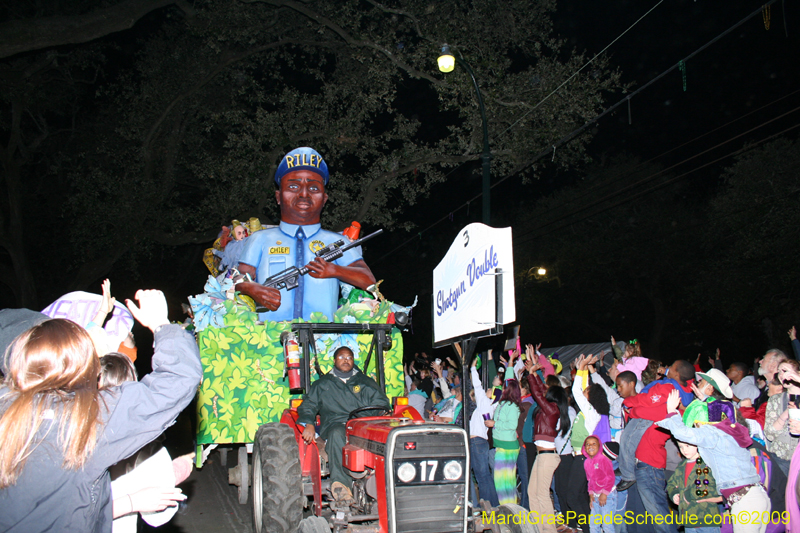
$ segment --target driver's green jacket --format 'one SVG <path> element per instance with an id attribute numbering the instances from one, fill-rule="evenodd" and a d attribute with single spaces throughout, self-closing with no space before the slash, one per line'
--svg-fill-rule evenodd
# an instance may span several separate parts
<path id="1" fill-rule="evenodd" d="M 389 410 L 391 404 L 384 392 L 380 390 L 375 381 L 361 372 L 357 372 L 345 382 L 331 373 L 325 374 L 312 384 L 309 392 L 304 398 L 302 403 L 298 408 L 298 423 L 304 424 L 315 423 L 316 415 L 320 414 L 321 426 L 319 433 L 322 438 L 327 439 L 330 428 L 338 424 L 346 423 L 349 413 L 361 407 L 372 406 L 382 406 Z"/>

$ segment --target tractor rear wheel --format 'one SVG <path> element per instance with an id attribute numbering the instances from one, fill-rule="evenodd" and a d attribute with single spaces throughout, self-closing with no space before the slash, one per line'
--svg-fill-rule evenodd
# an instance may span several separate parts
<path id="1" fill-rule="evenodd" d="M 311 516 L 302 520 L 298 528 L 298 533 L 330 533 L 331 530 L 327 520 L 321 517 L 315 516 Z"/>
<path id="2" fill-rule="evenodd" d="M 254 439 L 252 485 L 254 512 L 254 524 L 256 533 L 295 533 L 302 519 L 303 507 L 303 490 L 298 446 L 292 428 L 282 423 L 268 423 L 259 428 Z"/>

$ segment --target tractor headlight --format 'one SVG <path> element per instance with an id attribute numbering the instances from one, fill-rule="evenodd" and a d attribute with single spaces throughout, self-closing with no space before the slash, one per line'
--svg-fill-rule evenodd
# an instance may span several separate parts
<path id="1" fill-rule="evenodd" d="M 416 469 L 412 463 L 407 462 L 400 465 L 397 472 L 398 479 L 403 482 L 407 483 L 413 481 L 416 476 Z"/>
<path id="2" fill-rule="evenodd" d="M 446 463 L 444 467 L 444 476 L 446 480 L 452 481 L 461 478 L 463 472 L 463 468 L 460 462 L 455 460 L 453 460 Z"/>

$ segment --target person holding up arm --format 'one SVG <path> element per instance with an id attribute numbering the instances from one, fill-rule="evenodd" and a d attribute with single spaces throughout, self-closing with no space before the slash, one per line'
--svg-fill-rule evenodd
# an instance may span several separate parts
<path id="1" fill-rule="evenodd" d="M 153 371 L 138 382 L 126 383 L 120 387 L 102 391 L 98 389 L 99 357 L 86 330 L 69 320 L 59 319 L 44 320 L 18 336 L 7 352 L 6 379 L 0 387 L 0 433 L 5 441 L 0 451 L 0 530 L 7 532 L 57 531 L 64 532 L 112 532 L 112 505 L 108 468 L 156 438 L 170 425 L 193 398 L 202 376 L 199 354 L 194 337 L 179 326 L 168 323 L 166 299 L 159 290 L 141 290 L 136 293 L 139 306 L 128 299 L 127 305 L 135 319 L 154 332 Z M 19 323 L 14 313 L 2 313 L 0 317 L 0 328 L 5 333 Z"/>

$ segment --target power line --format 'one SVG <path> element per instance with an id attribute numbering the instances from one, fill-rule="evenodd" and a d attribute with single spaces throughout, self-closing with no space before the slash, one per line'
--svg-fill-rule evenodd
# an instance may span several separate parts
<path id="1" fill-rule="evenodd" d="M 761 12 L 762 8 L 774 3 L 778 0 L 770 0 L 764 5 L 729 28 L 651 80 L 644 85 L 603 112 L 582 126 L 558 140 L 555 144 L 537 154 L 527 164 L 493 183 L 490 188 L 493 188 L 514 176 L 538 160 L 554 151 L 558 147 L 570 141 L 590 126 L 596 123 L 624 103 L 630 101 L 632 97 L 638 94 L 676 68 L 683 62 L 693 57 L 713 44 Z M 421 230 L 414 236 L 408 239 L 377 260 L 375 265 L 390 256 L 397 250 L 405 246 L 415 239 L 450 217 L 455 213 L 468 206 L 482 196 L 482 191 L 452 210 L 447 214 Z M 461 165 L 447 174 L 445 178 L 461 168 Z M 661 3 L 659 1 L 645 16 Z M 620 37 L 629 31 L 629 27 Z M 611 44 L 620 38 L 618 36 Z M 509 130 L 507 128 L 502 134 Z"/>
<path id="2" fill-rule="evenodd" d="M 589 204 L 573 210 L 560 217 L 538 226 L 523 234 L 523 236 L 535 231 L 565 219 L 571 216 L 601 203 L 619 194 L 643 184 L 654 180 L 667 172 L 696 158 L 757 130 L 782 118 L 790 114 L 800 110 L 800 106 L 793 109 L 760 124 L 746 131 L 732 137 L 694 155 L 659 171 L 631 184 L 609 194 Z"/>
<path id="3" fill-rule="evenodd" d="M 555 89 L 513 123 L 492 139 L 494 140 L 503 135 L 519 123 L 568 83 L 582 71 L 592 63 L 615 43 L 632 29 L 642 20 L 658 7 L 664 0 L 659 0 L 656 4 L 603 49 L 585 64 L 581 67 Z"/>
<path id="4" fill-rule="evenodd" d="M 563 225 L 557 227 L 549 231 L 518 242 L 518 244 L 523 244 L 550 234 L 554 232 L 616 207 L 651 192 L 661 188 L 673 182 L 686 177 L 694 172 L 723 160 L 751 150 L 757 146 L 762 144 L 799 127 L 800 124 L 796 124 L 757 142 L 703 164 L 675 177 L 669 179 L 650 188 L 633 195 L 625 198 L 609 206 L 591 213 L 577 220 L 571 221 Z M 529 232 L 522 235 L 529 235 Z"/>
<path id="5" fill-rule="evenodd" d="M 632 97 L 636 95 L 677 68 L 682 64 L 710 46 L 755 16 L 761 13 L 762 7 L 767 7 L 778 0 L 771 0 L 708 42 L 649 81 L 644 85 L 598 115 L 579 128 L 564 136 L 551 146 L 537 154 L 524 168 L 517 169 L 516 173 L 531 165 L 536 161 L 549 154 L 554 153 L 557 148 L 570 141 L 591 126 L 595 124 L 602 118 L 615 110 L 624 103 L 629 103 Z M 516 174 L 512 173 L 497 181 L 492 187 L 502 182 Z"/>
<path id="6" fill-rule="evenodd" d="M 404 241 L 393 249 L 376 260 L 371 264 L 377 264 L 391 256 L 398 250 L 406 246 L 417 238 L 421 238 L 423 233 L 430 230 L 442 222 L 451 218 L 453 214 L 468 206 L 483 195 L 479 193 L 457 207 L 418 232 L 413 236 Z M 735 122 L 796 93 L 800 91 L 799 89 L 789 94 L 771 102 L 754 111 L 749 112 L 739 118 L 713 129 L 708 132 L 663 153 L 651 159 L 650 161 L 657 159 L 675 150 L 723 128 Z M 673 168 L 737 138 L 776 120 L 800 108 L 796 108 L 790 111 L 763 123 L 749 130 L 692 157 L 684 160 L 662 171 L 664 172 Z M 492 185 L 493 188 L 506 179 L 515 174 L 510 174 Z M 658 177 L 658 173 L 648 178 Z M 627 174 L 621 177 L 626 177 L 630 174 Z M 597 202 L 588 206 L 596 205 Z M 575 212 L 586 209 L 586 207 Z M 617 194 L 622 191 L 618 191 L 614 194 Z M 530 234 L 529 232 L 522 235 Z M 555 222 L 562 219 L 557 219 Z"/>
<path id="7" fill-rule="evenodd" d="M 574 201 L 580 200 L 592 193 L 595 189 L 611 185 L 633 174 L 647 165 L 671 153 L 725 128 L 749 116 L 759 112 L 783 100 L 800 92 L 800 88 L 786 95 L 780 97 L 764 105 L 700 135 L 675 147 L 650 158 L 626 173 L 621 173 L 617 178 L 599 183 L 593 184 L 585 189 L 583 193 L 574 199 Z M 558 208 L 554 207 L 543 212 L 537 212 L 537 216 L 544 216 Z"/>

